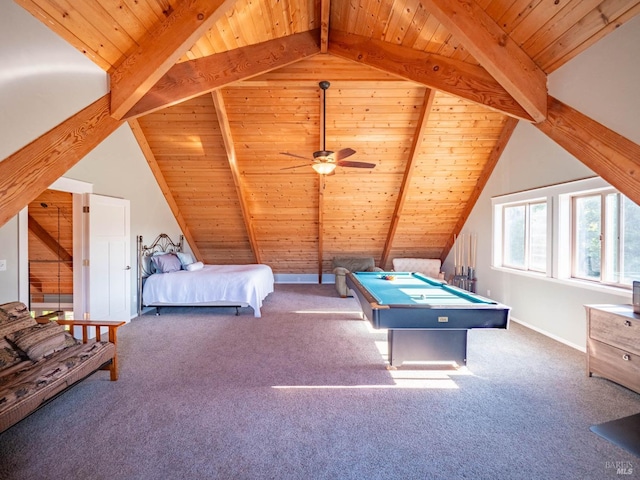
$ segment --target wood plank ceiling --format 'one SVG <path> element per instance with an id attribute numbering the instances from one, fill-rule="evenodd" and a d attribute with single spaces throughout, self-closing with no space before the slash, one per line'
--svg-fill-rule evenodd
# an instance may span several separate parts
<path id="1" fill-rule="evenodd" d="M 203 0 L 15 0 L 111 75 L 111 115 L 128 121 L 194 253 L 207 263 L 268 263 L 276 273 L 328 273 L 333 256 L 371 255 L 381 267 L 390 268 L 392 257 L 434 257 L 445 258 L 519 119 L 536 122 L 546 119 L 546 76 L 640 11 L 639 0 L 280 0 L 247 0 L 207 2 Z M 348 147 L 357 151 L 352 160 L 375 163 L 375 169 L 337 168 L 335 175 L 319 176 L 308 165 L 282 170 L 305 161 L 280 154 L 286 152 L 308 157 L 322 146 L 322 99 L 318 81 L 332 82 L 326 94 L 326 147 L 333 151 Z M 160 42 L 154 59 L 141 67 L 139 58 Z M 194 21 L 189 11 L 203 12 Z"/>

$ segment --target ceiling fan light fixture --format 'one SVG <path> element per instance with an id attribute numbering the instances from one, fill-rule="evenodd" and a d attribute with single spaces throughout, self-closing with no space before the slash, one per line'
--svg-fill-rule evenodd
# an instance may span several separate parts
<path id="1" fill-rule="evenodd" d="M 334 153 L 333 151 L 321 150 L 313 153 L 313 158 L 322 161 L 327 161 L 331 158 L 333 157 Z"/>
<path id="2" fill-rule="evenodd" d="M 333 163 L 313 163 L 312 167 L 318 174 L 325 175 L 332 173 L 335 169 L 337 164 Z"/>

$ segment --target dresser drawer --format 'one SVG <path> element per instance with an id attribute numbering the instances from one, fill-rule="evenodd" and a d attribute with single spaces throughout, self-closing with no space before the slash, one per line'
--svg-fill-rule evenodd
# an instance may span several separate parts
<path id="1" fill-rule="evenodd" d="M 640 356 L 611 346 L 589 338 L 588 343 L 589 367 L 589 373 L 593 373 L 602 376 L 640 393 Z"/>
<path id="2" fill-rule="evenodd" d="M 640 321 L 636 319 L 631 318 L 621 315 L 617 315 L 595 309 L 590 309 L 589 318 L 589 338 L 606 343 L 631 353 L 640 354 Z"/>

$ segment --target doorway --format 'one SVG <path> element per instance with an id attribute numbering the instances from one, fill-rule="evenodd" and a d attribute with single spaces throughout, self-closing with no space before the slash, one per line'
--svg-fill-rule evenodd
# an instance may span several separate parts
<path id="1" fill-rule="evenodd" d="M 97 318 L 104 320 L 127 320 L 131 319 L 130 304 L 130 277 L 132 270 L 130 266 L 129 200 L 92 194 L 93 184 L 61 177 L 43 194 L 52 196 L 39 197 L 21 211 L 18 216 L 19 300 L 34 309 L 31 301 L 32 281 L 35 306 L 44 309 L 54 317 L 60 309 L 66 318 L 84 319 Z M 53 263 L 53 285 L 45 288 L 44 282 L 35 275 L 31 278 L 30 246 L 49 236 L 56 241 L 49 240 L 49 256 L 38 264 Z M 34 239 L 30 227 L 39 228 L 28 218 L 46 214 L 53 218 L 39 220 L 43 223 L 55 223 L 46 237 L 42 234 L 40 239 Z M 97 271 L 109 273 L 101 278 Z M 65 275 L 69 276 L 71 283 L 66 282 Z"/>
<path id="2" fill-rule="evenodd" d="M 46 190 L 28 205 L 28 256 L 29 302 L 30 310 L 37 316 L 46 316 L 58 318 L 71 318 L 73 312 L 73 193 L 54 190 Z"/>

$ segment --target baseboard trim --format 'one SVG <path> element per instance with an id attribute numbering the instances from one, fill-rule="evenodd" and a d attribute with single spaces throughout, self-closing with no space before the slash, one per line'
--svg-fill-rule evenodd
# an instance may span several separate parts
<path id="1" fill-rule="evenodd" d="M 318 274 L 274 274 L 274 282 L 277 284 L 318 284 Z"/>
<path id="2" fill-rule="evenodd" d="M 586 346 L 580 346 L 566 340 L 547 331 L 527 323 L 519 320 L 511 316 L 510 320 L 543 335 L 577 350 L 586 353 Z"/>

